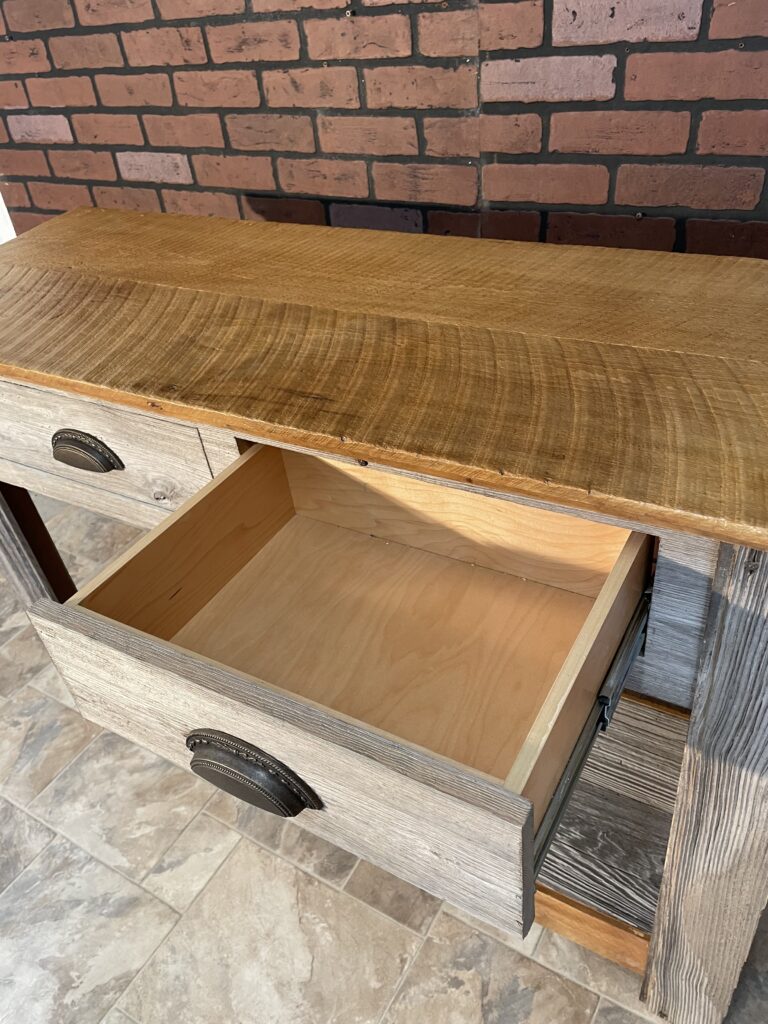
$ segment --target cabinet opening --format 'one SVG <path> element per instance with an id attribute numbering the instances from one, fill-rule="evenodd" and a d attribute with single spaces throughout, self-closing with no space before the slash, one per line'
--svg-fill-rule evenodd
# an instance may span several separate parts
<path id="1" fill-rule="evenodd" d="M 81 606 L 293 693 L 494 777 L 543 805 L 559 777 L 558 761 L 568 756 L 644 585 L 649 562 L 649 539 L 624 529 L 392 473 L 265 446 L 254 447 L 191 502 L 126 554 L 117 567 L 74 598 Z"/>

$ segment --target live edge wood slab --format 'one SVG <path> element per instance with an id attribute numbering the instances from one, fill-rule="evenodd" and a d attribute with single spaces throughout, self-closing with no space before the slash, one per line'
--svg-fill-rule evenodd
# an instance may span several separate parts
<path id="1" fill-rule="evenodd" d="M 768 493 L 765 452 L 768 417 L 768 355 L 764 311 L 768 285 L 768 264 L 755 260 L 474 240 L 81 209 L 48 222 L 0 249 L 0 376 L 93 396 L 178 418 L 444 478 L 757 548 L 768 548 Z"/>

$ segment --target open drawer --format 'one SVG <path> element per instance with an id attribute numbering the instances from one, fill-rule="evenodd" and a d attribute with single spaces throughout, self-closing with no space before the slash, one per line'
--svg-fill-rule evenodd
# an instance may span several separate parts
<path id="1" fill-rule="evenodd" d="M 366 467 L 257 445 L 63 606 L 41 601 L 31 617 L 85 716 L 183 765 L 189 765 L 188 736 L 201 774 L 280 813 L 301 813 L 302 825 L 502 928 L 524 934 L 533 918 L 535 828 L 553 820 L 552 796 L 562 793 L 599 702 L 599 692 L 634 622 L 648 581 L 650 538 L 622 529 Z"/>

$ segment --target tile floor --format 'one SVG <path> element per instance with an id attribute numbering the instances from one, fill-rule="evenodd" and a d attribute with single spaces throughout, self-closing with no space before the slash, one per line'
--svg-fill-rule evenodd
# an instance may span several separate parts
<path id="1" fill-rule="evenodd" d="M 27 1024 L 400 1024 L 640 1024 L 649 1020 L 637 998 L 640 978 L 537 926 L 523 943 L 486 928 L 433 898 L 299 828 L 239 803 L 158 757 L 81 719 L 5 581 L 0 580 L 0 1021 Z M 39 505 L 75 577 L 82 582 L 136 537 L 136 530 L 42 498 Z M 765 919 L 737 993 L 728 1024 L 763 1024 L 768 1018 L 768 923 Z"/>

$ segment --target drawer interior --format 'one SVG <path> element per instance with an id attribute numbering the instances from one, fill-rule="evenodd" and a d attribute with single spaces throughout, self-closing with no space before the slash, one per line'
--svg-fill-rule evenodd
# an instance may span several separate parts
<path id="1" fill-rule="evenodd" d="M 648 561 L 648 538 L 614 527 L 368 468 L 263 446 L 254 448 L 72 600 L 81 606 L 322 705 L 502 781 L 533 799 L 538 817 L 558 779 L 644 585 Z"/>

